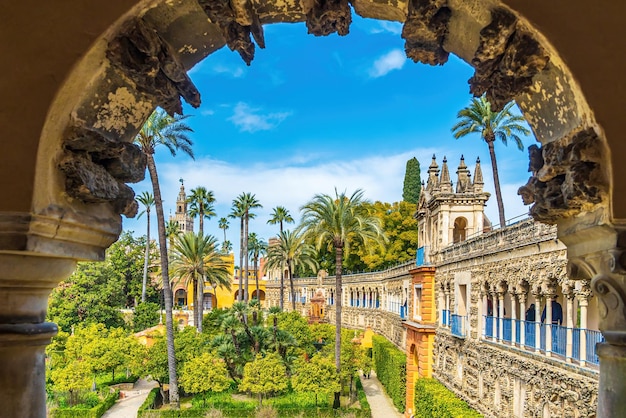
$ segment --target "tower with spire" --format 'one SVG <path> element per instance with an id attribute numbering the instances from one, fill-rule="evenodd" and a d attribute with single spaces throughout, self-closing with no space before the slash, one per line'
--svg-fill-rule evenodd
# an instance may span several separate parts
<path id="1" fill-rule="evenodd" d="M 446 156 L 444 156 L 440 170 L 434 154 L 428 170 L 428 179 L 426 185 L 422 187 L 422 191 L 415 216 L 418 221 L 420 247 L 425 247 L 426 253 L 433 253 L 453 243 L 460 242 L 489 228 L 491 224 L 484 214 L 484 207 L 491 194 L 483 191 L 484 182 L 479 158 L 477 159 L 472 182 L 471 174 L 462 155 L 456 172 L 457 176 L 456 188 L 451 180 Z"/>
<path id="2" fill-rule="evenodd" d="M 178 223 L 181 233 L 193 232 L 194 228 L 194 219 L 189 216 L 187 209 L 187 199 L 185 190 L 184 185 L 184 181 L 182 178 L 179 180 L 181 184 L 176 203 L 176 210 L 174 216 L 170 216 L 170 221 L 174 220 Z"/>

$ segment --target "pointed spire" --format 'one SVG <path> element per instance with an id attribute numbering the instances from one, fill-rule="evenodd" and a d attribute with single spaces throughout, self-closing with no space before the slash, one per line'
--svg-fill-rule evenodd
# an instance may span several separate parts
<path id="1" fill-rule="evenodd" d="M 482 192 L 484 183 L 483 178 L 482 169 L 481 171 L 480 161 L 479 157 L 477 157 L 475 169 L 474 174 L 474 179 L 473 184 L 474 188 L 474 192 Z"/>
<path id="2" fill-rule="evenodd" d="M 442 166 L 440 180 L 440 188 L 442 192 L 451 192 L 452 190 L 452 185 L 447 164 L 447 159 L 444 155 L 443 163 L 442 161 Z"/>
<path id="3" fill-rule="evenodd" d="M 439 186 L 439 168 L 437 164 L 435 155 L 433 154 L 432 160 L 430 165 L 428 169 L 428 173 L 427 190 L 431 191 L 435 189 Z"/>
<path id="4" fill-rule="evenodd" d="M 460 161 L 460 163 L 456 172 L 457 176 L 457 182 L 456 193 L 464 193 L 470 191 L 471 182 L 470 177 L 470 172 L 466 165 L 464 160 L 464 156 L 462 154 Z"/>

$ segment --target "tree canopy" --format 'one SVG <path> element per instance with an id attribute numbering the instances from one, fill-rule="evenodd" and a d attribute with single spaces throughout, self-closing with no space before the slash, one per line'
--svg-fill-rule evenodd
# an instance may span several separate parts
<path id="1" fill-rule="evenodd" d="M 418 159 L 414 157 L 407 161 L 406 166 L 403 188 L 403 201 L 414 204 L 418 203 L 421 191 L 421 186 L 420 165 Z"/>

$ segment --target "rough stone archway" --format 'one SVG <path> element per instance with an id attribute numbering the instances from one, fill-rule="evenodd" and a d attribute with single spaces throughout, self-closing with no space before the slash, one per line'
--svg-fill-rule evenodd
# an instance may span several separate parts
<path id="1" fill-rule="evenodd" d="M 64 72 L 59 87 L 51 92 L 42 129 L 23 152 L 37 161 L 24 167 L 0 166 L 3 177 L 17 171 L 33 181 L 2 209 L 0 221 L 6 226 L 0 233 L 0 266 L 7 266 L 0 277 L 2 295 L 20 294 L 24 302 L 18 307 L 14 303 L 0 307 L 3 340 L 18 341 L 18 347 L 36 336 L 37 344 L 43 344 L 55 330 L 43 322 L 48 291 L 73 268 L 76 259 L 98 259 L 121 231 L 121 213 L 132 217 L 136 210 L 133 192 L 125 183 L 141 180 L 145 169 L 140 155 L 130 141 L 156 105 L 174 113 L 181 111 L 181 97 L 195 107 L 200 104 L 199 93 L 185 72 L 192 66 L 226 44 L 248 62 L 252 60 L 255 46 L 264 44 L 262 24 L 305 21 L 312 34 L 348 33 L 351 9 L 347 0 L 306 0 L 289 3 L 275 0 L 235 0 L 231 1 L 185 0 L 118 1 L 99 22 L 108 19 L 114 24 L 99 26 L 92 45 L 85 45 Z M 530 151 L 531 180 L 520 191 L 536 220 L 559 224 L 559 233 L 570 250 L 572 279 L 582 271 L 593 280 L 602 302 L 602 327 L 608 342 L 601 364 L 601 385 L 615 385 L 610 376 L 626 376 L 622 346 L 626 327 L 620 223 L 613 219 L 612 171 L 607 144 L 579 85 L 555 49 L 526 19 L 496 0 L 417 0 L 405 1 L 353 0 L 354 11 L 364 17 L 404 22 L 403 34 L 408 58 L 432 65 L 444 64 L 450 52 L 458 55 L 477 70 L 469 85 L 473 94 L 486 94 L 497 107 L 515 98 L 542 145 Z M 42 415 L 43 380 L 33 383 L 26 377 L 10 385 L 22 394 L 19 402 L 12 392 L 1 396 L 18 411 L 32 411 L 31 416 Z M 5 353 L 0 370 L 42 370 L 42 345 L 21 353 Z M 622 392 L 621 386 L 600 399 L 600 416 L 609 416 L 622 405 L 609 394 Z M 52 270 L 44 262 L 32 263 L 32 258 L 56 263 Z M 21 269 L 28 262 L 31 269 Z"/>

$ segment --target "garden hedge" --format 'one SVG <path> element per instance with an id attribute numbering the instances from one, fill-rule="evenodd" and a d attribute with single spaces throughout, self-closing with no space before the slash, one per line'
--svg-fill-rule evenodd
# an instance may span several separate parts
<path id="1" fill-rule="evenodd" d="M 115 391 L 104 398 L 102 402 L 90 409 L 68 408 L 60 408 L 52 409 L 49 413 L 50 418 L 99 418 L 109 409 L 110 409 L 119 397 L 119 391 Z"/>
<path id="2" fill-rule="evenodd" d="M 422 418 L 478 418 L 483 416 L 469 407 L 466 402 L 460 399 L 442 384 L 434 379 L 421 378 L 416 380 L 414 404 L 414 416 Z"/>
<path id="3" fill-rule="evenodd" d="M 385 338 L 380 336 L 374 335 L 372 352 L 374 367 L 377 376 L 381 383 L 384 387 L 386 392 L 400 412 L 404 412 L 406 407 L 406 355 Z"/>

